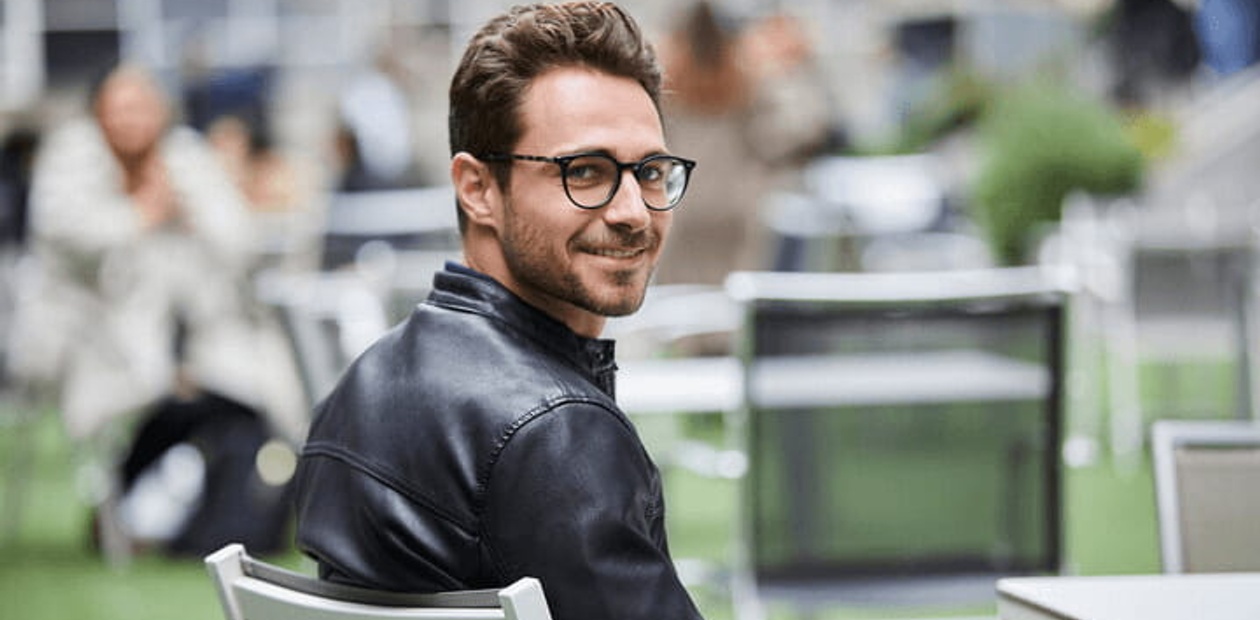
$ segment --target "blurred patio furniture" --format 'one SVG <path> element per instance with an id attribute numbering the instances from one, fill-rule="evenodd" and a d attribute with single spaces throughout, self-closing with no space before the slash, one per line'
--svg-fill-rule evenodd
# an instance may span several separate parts
<path id="1" fill-rule="evenodd" d="M 1260 423 L 1248 420 L 1189 421 L 1184 420 L 1160 420 L 1151 427 L 1162 564 L 1165 573 L 1213 573 L 1247 571 L 1260 571 L 1260 495 L 1254 491 L 1260 488 Z"/>
<path id="2" fill-rule="evenodd" d="M 748 468 L 741 485 L 741 544 L 735 583 L 735 606 L 741 618 L 762 618 L 768 605 L 778 603 L 811 612 L 839 603 L 863 606 L 963 605 L 991 600 L 995 580 L 1003 575 L 1056 573 L 1061 565 L 1060 446 L 1064 386 L 1063 335 L 1065 285 L 1057 271 L 1033 267 L 908 273 L 735 273 L 726 288 L 746 308 L 742 349 L 745 401 L 730 423 L 743 442 Z"/>

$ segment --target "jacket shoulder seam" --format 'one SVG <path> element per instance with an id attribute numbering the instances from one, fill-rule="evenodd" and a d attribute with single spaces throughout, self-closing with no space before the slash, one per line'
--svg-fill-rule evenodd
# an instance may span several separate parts
<path id="1" fill-rule="evenodd" d="M 328 442 L 311 442 L 303 450 L 303 456 L 323 457 L 335 460 L 399 493 L 409 500 L 470 535 L 475 535 L 476 526 L 468 524 L 451 512 L 443 508 L 419 489 L 410 484 L 403 476 L 379 463 L 368 460 L 354 452 Z"/>
<path id="2" fill-rule="evenodd" d="M 513 437 L 526 425 L 544 415 L 553 411 L 561 406 L 581 404 L 591 405 L 603 410 L 614 418 L 620 425 L 627 426 L 626 421 L 613 409 L 607 406 L 601 399 L 588 396 L 576 395 L 566 395 L 545 400 L 537 406 L 518 417 L 505 427 L 496 442 L 483 469 L 479 474 L 477 480 L 479 490 L 483 491 L 487 486 L 492 470 L 497 463 L 501 454 Z M 481 502 L 479 497 L 478 507 L 480 513 Z"/>

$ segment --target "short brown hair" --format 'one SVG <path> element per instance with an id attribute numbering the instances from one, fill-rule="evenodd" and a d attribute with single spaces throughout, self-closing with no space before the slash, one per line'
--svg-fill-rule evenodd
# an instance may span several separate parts
<path id="1" fill-rule="evenodd" d="M 524 93 L 534 78 L 556 67 L 584 66 L 613 75 L 634 79 L 641 84 L 659 110 L 661 72 L 654 51 L 631 16 L 614 3 L 582 1 L 557 4 L 537 4 L 517 6 L 490 21 L 473 36 L 452 79 L 449 95 L 449 134 L 451 154 L 467 151 L 475 156 L 511 151 L 523 133 L 519 110 Z M 507 184 L 509 167 L 495 167 L 497 182 Z"/>

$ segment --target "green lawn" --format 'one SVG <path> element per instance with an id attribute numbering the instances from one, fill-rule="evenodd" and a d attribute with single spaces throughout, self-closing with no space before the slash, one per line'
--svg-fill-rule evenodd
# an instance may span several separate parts
<path id="1" fill-rule="evenodd" d="M 70 449 L 60 433 L 55 416 L 45 415 L 30 439 L 35 459 L 25 468 L 25 496 L 19 529 L 5 533 L 0 554 L 0 618 L 31 620 L 89 618 L 100 620 L 144 620 L 151 619 L 210 620 L 222 618 L 208 577 L 199 561 L 146 555 L 125 568 L 110 568 L 89 548 L 87 512 L 75 495 Z M 1066 517 L 1066 543 L 1069 571 L 1082 574 L 1149 572 L 1159 570 L 1152 481 L 1147 463 L 1128 474 L 1117 473 L 1104 461 L 1093 466 L 1069 470 L 1065 479 Z M 736 492 L 732 481 L 714 481 L 666 466 L 670 537 L 673 554 L 679 558 L 699 558 L 719 567 L 730 559 Z M 720 588 L 696 587 L 696 599 L 710 620 L 732 617 L 729 603 Z M 0 445 L 6 482 L 14 472 L 10 462 L 17 438 L 11 427 L 0 428 Z M 649 442 L 663 442 L 676 431 L 653 427 L 660 422 L 643 422 L 643 433 Z M 306 570 L 312 567 L 294 552 L 270 560 L 284 565 Z M 837 618 L 878 617 L 869 610 L 838 610 Z M 690 434 L 715 435 L 714 424 L 691 430 Z"/>

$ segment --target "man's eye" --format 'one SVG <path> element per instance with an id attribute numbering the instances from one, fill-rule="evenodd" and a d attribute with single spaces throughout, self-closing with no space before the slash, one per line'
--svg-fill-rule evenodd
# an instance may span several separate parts
<path id="1" fill-rule="evenodd" d="M 667 176 L 665 170 L 666 164 L 655 162 L 640 167 L 636 176 L 641 183 L 656 183 L 660 182 Z"/>
<path id="2" fill-rule="evenodd" d="M 607 162 L 596 160 L 575 160 L 568 167 L 566 175 L 570 182 L 585 184 L 595 184 L 605 182 L 610 176 L 609 171 L 611 167 Z"/>

